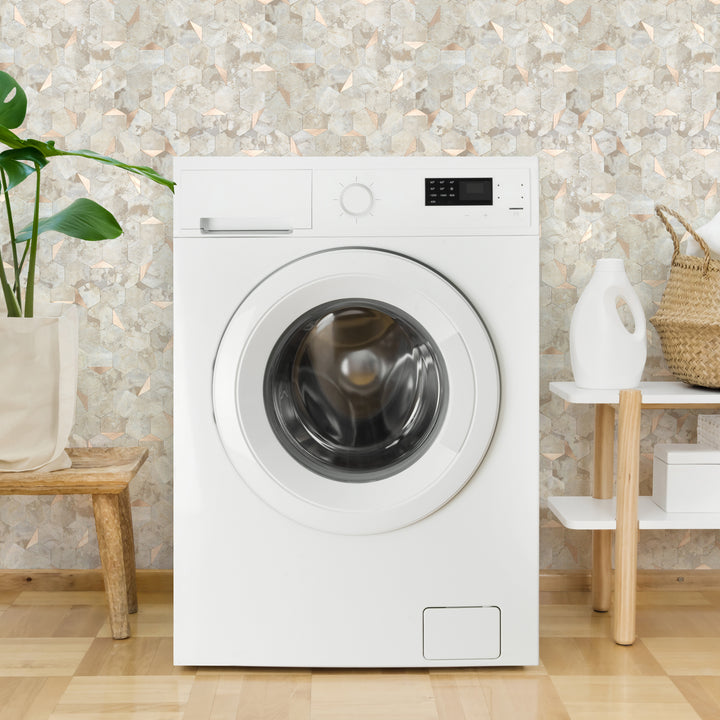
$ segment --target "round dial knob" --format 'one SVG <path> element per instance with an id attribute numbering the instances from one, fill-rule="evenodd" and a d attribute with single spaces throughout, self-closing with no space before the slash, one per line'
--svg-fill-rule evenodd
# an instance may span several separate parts
<path id="1" fill-rule="evenodd" d="M 367 213 L 371 210 L 374 200 L 373 193 L 369 187 L 361 183 L 356 182 L 348 185 L 343 188 L 340 197 L 340 203 L 343 210 L 350 215 L 359 216 Z"/>

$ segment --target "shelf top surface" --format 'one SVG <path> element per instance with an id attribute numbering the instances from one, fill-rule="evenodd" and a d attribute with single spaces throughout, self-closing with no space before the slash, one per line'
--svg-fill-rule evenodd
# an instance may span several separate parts
<path id="1" fill-rule="evenodd" d="M 585 530 L 614 530 L 616 525 L 616 498 L 602 500 L 584 496 L 556 496 L 548 498 L 548 506 L 564 526 L 570 529 Z M 668 513 L 654 503 L 651 496 L 639 496 L 637 509 L 639 529 L 720 529 L 720 513 L 690 512 Z"/>
<path id="2" fill-rule="evenodd" d="M 653 405 L 665 405 L 670 406 L 678 404 L 695 405 L 699 407 L 706 405 L 710 406 L 714 405 L 720 407 L 720 390 L 714 390 L 696 387 L 677 381 L 661 382 L 641 382 L 638 387 L 642 391 L 642 404 Z M 568 402 L 578 404 L 615 404 L 619 402 L 620 389 L 592 389 L 580 388 L 573 382 L 550 382 L 549 387 L 552 392 Z"/>

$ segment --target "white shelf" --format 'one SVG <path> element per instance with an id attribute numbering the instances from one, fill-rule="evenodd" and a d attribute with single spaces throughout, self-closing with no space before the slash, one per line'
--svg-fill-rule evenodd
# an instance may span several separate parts
<path id="1" fill-rule="evenodd" d="M 615 499 L 598 499 L 582 496 L 557 496 L 548 498 L 549 507 L 564 526 L 570 529 L 589 530 L 614 530 L 616 525 Z M 639 496 L 638 501 L 639 529 L 720 529 L 720 513 L 667 513 L 654 503 L 650 496 Z"/>
<path id="2" fill-rule="evenodd" d="M 720 391 L 691 386 L 684 383 L 676 382 L 641 382 L 638 387 L 641 391 L 643 404 L 671 407 L 675 405 L 720 406 Z M 577 387 L 574 382 L 550 382 L 549 387 L 552 392 L 568 402 L 575 404 L 619 404 L 619 389 L 587 389 Z"/>

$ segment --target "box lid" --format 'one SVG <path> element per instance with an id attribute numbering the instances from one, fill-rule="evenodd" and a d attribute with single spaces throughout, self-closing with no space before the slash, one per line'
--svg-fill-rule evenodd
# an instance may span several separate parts
<path id="1" fill-rule="evenodd" d="M 668 464 L 716 464 L 720 465 L 720 449 L 706 445 L 698 444 L 689 444 L 656 444 L 654 450 L 654 456 L 658 459 Z"/>

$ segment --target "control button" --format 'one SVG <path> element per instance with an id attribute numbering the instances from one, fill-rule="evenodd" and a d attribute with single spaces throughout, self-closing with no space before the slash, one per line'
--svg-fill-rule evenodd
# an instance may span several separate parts
<path id="1" fill-rule="evenodd" d="M 343 188 L 340 197 L 340 203 L 343 210 L 350 215 L 358 216 L 366 214 L 372 209 L 374 201 L 373 193 L 369 187 L 361 183 L 353 183 Z"/>

